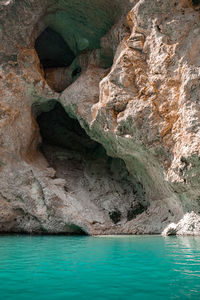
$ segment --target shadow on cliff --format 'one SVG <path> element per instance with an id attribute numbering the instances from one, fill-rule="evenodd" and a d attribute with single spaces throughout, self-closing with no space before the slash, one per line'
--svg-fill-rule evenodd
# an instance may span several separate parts
<path id="1" fill-rule="evenodd" d="M 78 121 L 70 117 L 59 102 L 54 101 L 54 107 L 47 112 L 42 112 L 37 116 L 37 120 L 42 138 L 42 143 L 40 146 L 40 150 L 48 161 L 49 165 L 56 170 L 56 176 L 66 180 L 66 189 L 67 193 L 72 193 L 80 203 L 84 203 L 85 211 L 95 209 L 97 214 L 101 213 L 114 224 L 130 221 L 147 209 L 148 205 L 145 200 L 138 194 L 137 187 L 133 182 L 131 177 L 126 168 L 125 164 L 121 159 L 109 157 L 102 145 L 91 139 L 80 125 Z"/>

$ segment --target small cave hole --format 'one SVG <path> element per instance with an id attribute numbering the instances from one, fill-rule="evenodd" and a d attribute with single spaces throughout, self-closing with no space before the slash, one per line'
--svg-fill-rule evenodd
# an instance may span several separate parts
<path id="1" fill-rule="evenodd" d="M 59 102 L 55 102 L 54 108 L 47 112 L 43 112 L 37 117 L 37 121 L 39 125 L 41 135 L 43 139 L 43 144 L 47 144 L 55 146 L 61 147 L 75 151 L 81 151 L 81 152 L 93 149 L 97 146 L 98 143 L 90 139 L 90 138 L 86 133 L 84 129 L 82 128 L 77 120 L 70 117 Z"/>
<path id="2" fill-rule="evenodd" d="M 158 31 L 161 32 L 161 27 L 160 29 L 159 25 L 156 26 Z"/>
<path id="3" fill-rule="evenodd" d="M 87 236 L 88 234 L 84 229 L 77 225 L 73 224 L 66 224 L 65 227 L 65 231 L 66 231 L 68 235 L 74 235 L 83 236 Z"/>
<path id="4" fill-rule="evenodd" d="M 113 223 L 116 224 L 119 222 L 120 222 L 121 218 L 121 212 L 117 210 L 115 211 L 109 212 L 109 216 Z"/>
<path id="5" fill-rule="evenodd" d="M 127 215 L 127 220 L 130 221 L 134 219 L 139 215 L 143 213 L 143 212 L 147 210 L 147 207 L 144 207 L 141 203 L 137 203 L 135 206 L 131 206 L 130 210 L 128 210 Z"/>
<path id="6" fill-rule="evenodd" d="M 75 57 L 74 53 L 72 51 L 61 36 L 60 34 L 48 27 L 42 32 L 36 40 L 35 44 L 35 48 L 38 54 L 38 56 L 42 65 L 44 69 L 49 68 L 53 68 L 66 67 L 70 65 L 73 61 Z"/>
<path id="7" fill-rule="evenodd" d="M 114 56 L 112 44 L 101 46 L 101 39 L 106 32 L 110 28 L 114 20 L 110 24 L 108 23 L 104 29 L 104 22 L 91 30 L 91 25 L 85 26 L 80 32 L 77 32 L 77 26 L 82 26 L 79 19 L 75 18 L 72 23 L 74 28 L 63 30 L 59 29 L 60 33 L 48 26 L 37 38 L 35 42 L 35 49 L 38 55 L 41 65 L 41 67 L 44 71 L 44 76 L 46 81 L 53 91 L 55 91 L 59 93 L 63 91 L 75 81 L 87 68 L 91 57 L 95 57 L 95 64 L 102 68 L 107 69 L 111 67 L 113 62 L 113 56 Z M 67 23 L 70 20 L 66 19 Z"/>
<path id="8" fill-rule="evenodd" d="M 80 67 L 72 63 L 76 60 L 76 56 L 62 37 L 61 35 L 49 27 L 42 32 L 36 40 L 35 44 L 35 48 L 41 63 L 45 75 L 45 79 L 49 86 L 55 91 L 60 93 L 64 90 L 80 76 L 81 72 L 81 67 Z"/>
<path id="9" fill-rule="evenodd" d="M 72 78 L 74 78 L 78 76 L 81 72 L 81 67 L 78 67 L 74 70 L 73 70 L 72 74 Z"/>

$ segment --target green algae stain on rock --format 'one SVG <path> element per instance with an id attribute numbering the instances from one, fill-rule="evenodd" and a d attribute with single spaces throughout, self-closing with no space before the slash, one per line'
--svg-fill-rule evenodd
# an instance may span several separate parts
<path id="1" fill-rule="evenodd" d="M 76 55 L 82 51 L 88 49 L 95 49 L 100 48 L 100 40 L 112 26 L 118 13 L 116 9 L 113 14 L 112 4 L 108 5 L 105 0 L 100 3 L 94 0 L 91 6 L 90 1 L 86 1 L 82 2 L 77 0 L 72 3 L 68 1 L 60 1 L 56 3 L 55 7 L 53 6 L 48 9 L 47 14 L 44 19 L 47 26 L 54 30 L 61 35 L 64 40 L 75 54 Z"/>

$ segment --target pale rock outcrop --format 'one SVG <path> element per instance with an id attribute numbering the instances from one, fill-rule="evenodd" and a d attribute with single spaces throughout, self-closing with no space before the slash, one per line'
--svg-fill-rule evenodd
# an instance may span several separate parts
<path id="1" fill-rule="evenodd" d="M 185 216 L 176 224 L 174 223 L 169 224 L 162 233 L 163 236 L 176 235 L 180 236 L 183 235 L 200 235 L 200 216 L 196 214 L 193 212 L 183 215 Z"/>
<path id="2" fill-rule="evenodd" d="M 90 234 L 109 234 L 126 233 L 131 234 L 160 233 L 171 223 L 177 224 L 168 228 L 166 232 L 179 234 L 198 233 L 198 218 L 196 214 L 200 213 L 200 137 L 199 132 L 200 114 L 199 97 L 200 59 L 199 2 L 190 0 L 128 0 L 124 1 L 88 0 L 61 1 L 49 0 L 29 0 L 13 1 L 0 1 L 0 79 L 0 231 L 46 233 L 78 233 L 82 230 Z M 36 40 L 49 27 L 68 45 L 76 58 L 67 65 L 50 68 L 51 64 L 48 60 L 43 63 L 39 60 L 40 54 L 34 49 Z M 74 124 L 67 115 L 75 119 Z M 195 230 L 190 229 L 193 223 Z"/>

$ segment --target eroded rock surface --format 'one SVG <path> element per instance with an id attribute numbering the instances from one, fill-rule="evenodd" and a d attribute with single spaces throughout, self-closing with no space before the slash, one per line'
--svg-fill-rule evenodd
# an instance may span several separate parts
<path id="1" fill-rule="evenodd" d="M 0 197 L 0 231 L 47 233 L 69 233 L 110 234 L 125 233 L 129 234 L 160 233 L 172 222 L 176 223 L 187 213 L 194 211 L 197 219 L 200 212 L 200 159 L 199 102 L 200 54 L 199 1 L 181 0 L 141 0 L 119 1 L 93 0 L 81 1 L 27 0 L 19 1 L 0 1 L 0 33 L 2 42 L 0 46 Z M 179 234 L 180 230 L 174 225 L 174 232 Z M 190 218 L 184 218 L 184 223 L 190 223 Z M 199 230 L 194 229 L 193 234 L 199 234 Z M 184 229 L 181 234 L 188 233 Z"/>
<path id="2" fill-rule="evenodd" d="M 183 215 L 185 216 L 176 224 L 174 223 L 169 224 L 162 233 L 163 236 L 176 235 L 180 236 L 187 235 L 200 235 L 200 216 L 198 215 L 193 212 Z"/>

